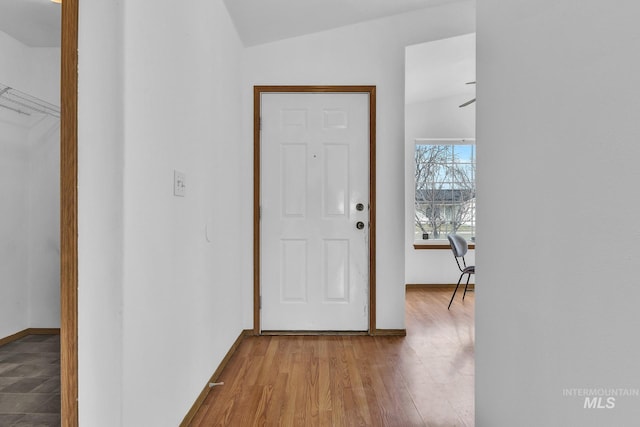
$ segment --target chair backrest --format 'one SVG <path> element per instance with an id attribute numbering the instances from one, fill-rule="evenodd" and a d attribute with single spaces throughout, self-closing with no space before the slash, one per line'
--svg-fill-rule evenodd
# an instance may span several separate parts
<path id="1" fill-rule="evenodd" d="M 456 258 L 465 256 L 468 250 L 468 245 L 465 239 L 459 235 L 455 234 L 450 234 L 447 236 L 453 253 Z"/>

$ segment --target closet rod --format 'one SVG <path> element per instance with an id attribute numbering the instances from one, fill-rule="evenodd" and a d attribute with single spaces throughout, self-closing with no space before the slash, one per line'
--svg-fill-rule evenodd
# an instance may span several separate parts
<path id="1" fill-rule="evenodd" d="M 38 98 L 15 89 L 6 85 L 0 84 L 0 107 L 1 107 L 11 110 L 20 114 L 29 115 L 36 113 L 49 115 L 60 119 L 60 110 L 58 106 L 42 100 Z"/>

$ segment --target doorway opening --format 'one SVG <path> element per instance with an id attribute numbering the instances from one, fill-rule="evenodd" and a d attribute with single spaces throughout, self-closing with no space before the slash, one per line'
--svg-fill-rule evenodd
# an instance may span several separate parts
<path id="1" fill-rule="evenodd" d="M 78 12 L 78 0 L 66 0 L 60 5 L 47 2 L 45 6 L 59 8 L 54 18 L 58 21 L 54 27 L 60 28 L 60 65 L 56 68 L 60 71 L 59 85 L 60 127 L 59 173 L 60 191 L 59 252 L 60 280 L 59 295 L 60 317 L 60 372 L 61 425 L 70 426 L 78 426 L 78 363 L 77 340 L 77 289 L 78 285 L 77 274 L 78 268 L 77 249 L 77 86 Z M 29 7 L 34 6 L 29 2 L 19 2 L 21 7 Z M 33 17 L 28 12 L 26 18 Z M 41 14 L 48 15 L 46 10 Z M 34 26 L 24 26 L 30 29 Z"/>
<path id="2" fill-rule="evenodd" d="M 447 234 L 453 233 L 462 234 L 467 240 L 470 248 L 469 261 L 473 266 L 475 253 L 475 204 L 476 200 L 475 181 L 475 102 L 471 102 L 475 97 L 475 33 L 406 47 L 405 82 L 405 283 L 409 285 L 443 286 L 456 282 L 459 273 L 452 259 Z"/>

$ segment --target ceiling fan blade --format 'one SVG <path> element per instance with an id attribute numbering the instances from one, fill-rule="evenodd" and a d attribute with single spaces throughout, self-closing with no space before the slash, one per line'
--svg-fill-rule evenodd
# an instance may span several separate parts
<path id="1" fill-rule="evenodd" d="M 475 102 L 476 102 L 476 98 L 473 99 L 464 103 L 460 105 L 459 104 L 459 108 L 461 108 L 469 105 Z"/>

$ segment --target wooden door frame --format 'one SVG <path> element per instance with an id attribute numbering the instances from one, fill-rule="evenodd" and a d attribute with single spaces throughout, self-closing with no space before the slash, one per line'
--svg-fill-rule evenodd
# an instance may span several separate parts
<path id="1" fill-rule="evenodd" d="M 77 237 L 78 233 L 77 166 L 77 108 L 78 98 L 77 94 L 78 84 L 78 0 L 63 0 L 61 7 L 61 94 L 60 175 L 60 250 L 61 286 L 60 290 L 61 308 L 61 349 L 60 354 L 61 376 L 61 425 L 67 427 L 75 427 L 79 425 L 78 410 L 78 316 L 77 293 L 78 285 L 78 252 Z"/>
<path id="2" fill-rule="evenodd" d="M 260 207 L 261 177 L 260 173 L 261 159 L 260 121 L 261 113 L 261 95 L 267 93 L 365 93 L 369 95 L 369 203 L 370 207 L 369 218 L 369 323 L 369 334 L 376 334 L 376 194 L 376 86 L 254 86 L 254 119 L 253 123 L 254 149 L 253 167 L 254 173 L 253 218 L 253 310 L 254 322 L 253 333 L 258 336 L 261 332 L 260 310 Z"/>

